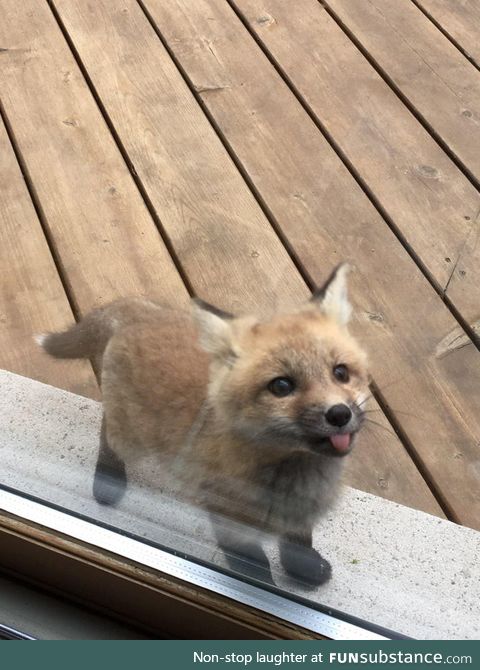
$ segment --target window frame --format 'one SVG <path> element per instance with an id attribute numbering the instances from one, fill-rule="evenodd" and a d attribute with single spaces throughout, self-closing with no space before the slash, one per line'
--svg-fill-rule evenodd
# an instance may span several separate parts
<path id="1" fill-rule="evenodd" d="M 157 569 L 165 552 L 102 527 L 2 488 L 0 492 L 0 570 L 137 626 L 158 637 L 179 637 L 189 639 L 390 639 L 389 631 L 369 631 L 357 623 L 349 623 L 301 604 L 221 573 L 221 581 L 232 589 L 229 598 L 208 585 L 208 573 L 219 573 L 168 553 L 169 563 L 182 562 L 195 568 L 195 572 L 206 571 L 205 588 L 186 577 L 179 578 L 169 570 Z M 132 542 L 158 553 L 160 562 L 154 568 L 134 559 L 113 543 L 111 548 L 106 545 L 115 537 L 124 542 Z M 102 531 L 104 547 L 85 539 L 85 527 L 91 527 L 92 539 Z M 282 601 L 293 612 L 289 622 L 280 616 Z M 314 615 L 316 625 L 302 625 L 309 611 Z M 83 539 L 78 531 L 79 524 L 83 524 Z M 260 596 L 258 608 L 254 606 L 256 596 Z"/>
<path id="2" fill-rule="evenodd" d="M 0 543 L 2 547 L 0 568 L 4 573 L 26 581 L 54 593 L 139 627 L 155 637 L 230 639 L 246 638 L 253 639 L 305 639 L 321 637 L 265 615 L 241 604 L 231 602 L 211 592 L 185 584 L 168 576 L 79 541 L 3 512 L 0 516 Z"/>

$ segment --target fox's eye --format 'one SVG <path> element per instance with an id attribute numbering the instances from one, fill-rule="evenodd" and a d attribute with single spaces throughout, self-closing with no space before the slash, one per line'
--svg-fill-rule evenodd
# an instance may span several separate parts
<path id="1" fill-rule="evenodd" d="M 274 395 L 278 397 L 284 397 L 290 395 L 295 389 L 295 384 L 293 380 L 289 378 L 285 377 L 278 377 L 269 382 L 268 386 L 268 390 Z"/>
<path id="2" fill-rule="evenodd" d="M 347 383 L 350 378 L 349 371 L 346 365 L 340 364 L 333 367 L 333 373 L 334 377 L 340 382 L 343 383 Z"/>

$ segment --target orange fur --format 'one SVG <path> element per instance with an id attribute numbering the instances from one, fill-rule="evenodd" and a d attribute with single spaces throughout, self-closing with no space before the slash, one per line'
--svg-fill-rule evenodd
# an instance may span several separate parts
<path id="1" fill-rule="evenodd" d="M 349 311 L 342 277 L 333 278 L 320 297 L 292 313 L 276 315 L 266 321 L 253 317 L 225 318 L 197 305 L 191 313 L 171 310 L 142 299 L 123 300 L 96 311 L 66 333 L 48 335 L 43 345 L 52 355 L 73 355 L 78 342 L 78 356 L 95 356 L 100 361 L 107 444 L 126 464 L 149 453 L 158 453 L 171 480 L 172 489 L 214 511 L 228 514 L 258 527 L 281 533 L 290 532 L 303 514 L 313 518 L 326 509 L 337 492 L 342 460 L 328 453 L 329 426 L 325 437 L 319 433 L 320 450 L 306 432 L 317 431 L 314 412 L 341 403 L 357 407 L 366 396 L 368 380 L 366 356 L 345 327 Z M 276 497 L 284 495 L 274 477 L 290 463 L 297 474 L 290 485 L 300 499 L 299 510 L 310 505 L 306 512 L 290 513 L 282 501 L 276 514 Z M 285 376 L 295 380 L 295 392 L 285 397 L 276 397 L 269 389 L 270 380 Z M 346 365 L 351 373 L 348 383 L 340 383 L 333 374 L 334 365 Z M 305 477 L 304 488 L 296 481 Z"/>

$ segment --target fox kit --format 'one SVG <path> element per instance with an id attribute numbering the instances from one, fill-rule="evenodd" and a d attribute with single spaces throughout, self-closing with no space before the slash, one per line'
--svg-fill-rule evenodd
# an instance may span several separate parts
<path id="1" fill-rule="evenodd" d="M 347 266 L 341 264 L 308 303 L 294 311 L 263 319 L 251 316 L 235 317 L 197 300 L 191 313 L 172 310 L 140 298 L 120 300 L 94 311 L 68 331 L 41 336 L 43 349 L 57 358 L 94 358 L 101 370 L 104 415 L 93 491 L 97 501 L 104 504 L 116 504 L 126 488 L 128 464 L 151 452 L 159 455 L 177 493 L 203 506 L 211 515 L 217 540 L 232 567 L 246 570 L 251 576 L 271 579 L 268 560 L 260 542 L 262 530 L 278 536 L 281 562 L 288 575 L 316 586 L 330 578 L 330 565 L 312 546 L 312 529 L 319 515 L 326 511 L 338 492 L 343 459 L 351 450 L 361 425 L 368 384 L 366 357 L 346 328 L 350 313 L 346 284 Z M 258 534 L 238 530 L 246 527 L 259 530 Z"/>

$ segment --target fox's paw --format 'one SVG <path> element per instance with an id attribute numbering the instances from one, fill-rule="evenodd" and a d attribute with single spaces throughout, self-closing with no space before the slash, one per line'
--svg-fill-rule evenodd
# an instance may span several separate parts
<path id="1" fill-rule="evenodd" d="M 330 563 L 320 555 L 318 551 L 311 547 L 306 547 L 288 542 L 282 542 L 280 545 L 280 557 L 282 565 L 288 575 L 298 581 L 311 587 L 319 586 L 325 583 L 330 579 L 332 572 Z"/>
<path id="2" fill-rule="evenodd" d="M 93 486 L 93 495 L 99 504 L 112 506 L 118 503 L 123 496 L 127 486 L 127 478 L 124 470 L 115 470 L 97 465 Z"/>

